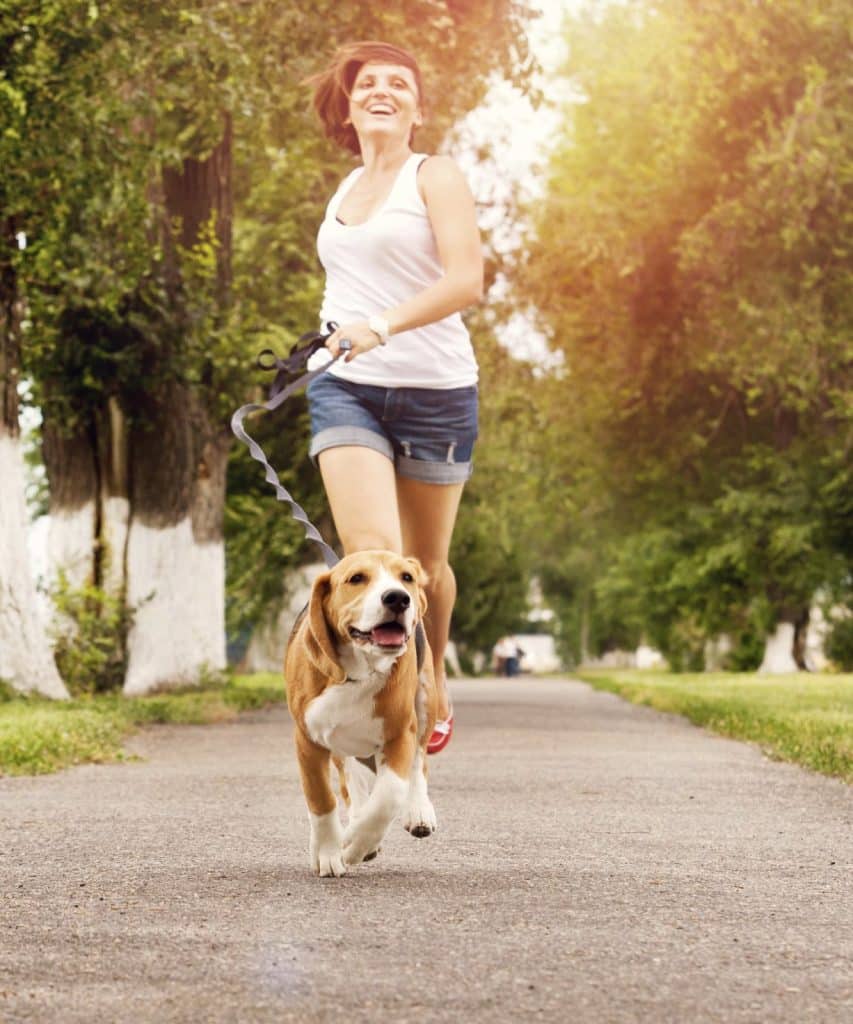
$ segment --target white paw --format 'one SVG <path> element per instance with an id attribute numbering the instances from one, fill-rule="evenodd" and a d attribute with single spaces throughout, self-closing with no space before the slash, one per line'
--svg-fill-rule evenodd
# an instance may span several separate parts
<path id="1" fill-rule="evenodd" d="M 339 877 L 345 874 L 346 870 L 343 858 L 342 833 L 337 811 L 334 809 L 326 815 L 318 816 L 309 813 L 311 824 L 311 833 L 309 845 L 309 853 L 311 868 L 321 877 Z"/>
<path id="2" fill-rule="evenodd" d="M 372 830 L 352 826 L 348 826 L 344 833 L 343 846 L 344 863 L 348 865 L 355 865 L 374 858 L 379 851 L 383 835 L 378 835 Z"/>
<path id="3" fill-rule="evenodd" d="M 315 873 L 322 877 L 342 877 L 346 872 L 346 866 L 344 862 L 342 846 L 334 844 L 325 844 L 316 849 L 312 848 L 311 853 L 311 865 Z"/>
<path id="4" fill-rule="evenodd" d="M 437 820 L 435 811 L 431 802 L 428 797 L 424 796 L 409 803 L 404 810 L 402 820 L 404 828 L 414 836 L 418 838 L 422 838 L 430 835 L 437 829 Z"/>

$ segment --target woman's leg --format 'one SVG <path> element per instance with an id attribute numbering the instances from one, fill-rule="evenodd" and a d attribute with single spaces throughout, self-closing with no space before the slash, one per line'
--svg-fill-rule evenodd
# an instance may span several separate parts
<path id="1" fill-rule="evenodd" d="M 464 484 L 434 484 L 397 476 L 397 496 L 404 554 L 417 556 L 429 577 L 427 587 L 428 609 L 424 624 L 432 653 L 439 698 L 438 715 L 441 720 L 450 714 L 444 667 L 444 655 L 449 636 L 451 615 L 456 595 L 455 577 L 448 561 L 450 543 Z"/>
<path id="2" fill-rule="evenodd" d="M 337 531 L 346 554 L 369 549 L 385 549 L 403 553 L 397 498 L 394 465 L 387 456 L 371 448 L 358 446 L 338 446 L 321 451 L 317 456 L 322 478 Z"/>

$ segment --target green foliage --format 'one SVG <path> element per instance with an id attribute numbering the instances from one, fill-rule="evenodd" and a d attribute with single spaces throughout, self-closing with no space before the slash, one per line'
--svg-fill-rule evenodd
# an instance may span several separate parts
<path id="1" fill-rule="evenodd" d="M 466 506 L 459 518 L 452 545 L 451 562 L 454 566 L 459 597 L 453 614 L 452 635 L 463 657 L 476 651 L 489 652 L 501 635 L 519 630 L 527 607 L 527 575 L 518 539 L 513 537 L 510 524 L 500 520 L 489 503 L 472 494 L 466 501 Z"/>
<path id="2" fill-rule="evenodd" d="M 453 612 L 452 635 L 467 665 L 476 650 L 488 655 L 500 635 L 521 631 L 524 623 L 531 572 L 530 538 L 539 528 L 536 501 L 538 478 L 530 472 L 530 462 L 539 431 L 543 428 L 531 367 L 512 358 L 497 342 L 487 326 L 473 318 L 471 326 L 480 366 L 480 437 L 474 451 L 474 473 L 463 494 L 450 554 L 457 581 L 458 598 Z"/>
<path id="3" fill-rule="evenodd" d="M 27 235 L 27 249 L 0 252 L 0 264 L 11 263 L 29 308 L 23 368 L 35 381 L 34 397 L 55 429 L 92 434 L 107 399 L 115 399 L 130 427 L 145 419 L 146 402 L 181 389 L 222 432 L 234 407 L 256 396 L 255 353 L 271 342 L 279 352 L 316 324 L 323 285 L 314 242 L 325 204 L 352 159 L 323 140 L 302 82 L 328 59 L 339 44 L 358 38 L 384 38 L 414 49 L 424 66 L 429 115 L 418 146 L 437 147 L 452 124 L 480 101 L 494 72 L 528 87 L 533 66 L 523 29 L 533 12 L 526 0 L 496 0 L 471 6 L 451 0 L 397 0 L 379 7 L 320 0 L 312 5 L 195 0 L 165 5 L 137 4 L 122 0 L 9 0 L 0 13 L 0 167 L 0 215 Z M 280 598 L 285 570 L 306 556 L 298 531 L 271 499 L 257 466 L 239 452 L 231 465 L 226 530 L 231 630 L 260 619 Z M 226 145 L 233 181 L 233 211 L 195 225 L 168 221 L 165 184 L 170 174 Z M 303 464 L 307 431 L 303 412 L 290 421 L 269 453 L 313 518 L 321 509 L 319 478 Z"/>
<path id="4" fill-rule="evenodd" d="M 825 650 L 828 657 L 837 667 L 846 672 L 853 671 L 853 615 L 834 621 L 826 641 Z"/>
<path id="5" fill-rule="evenodd" d="M 72 696 L 121 690 L 126 668 L 126 642 L 135 612 L 120 596 L 112 595 L 93 585 L 71 586 L 65 573 L 61 571 L 51 593 L 56 615 L 51 630 L 55 658 L 60 674 Z"/>
<path id="6" fill-rule="evenodd" d="M 547 195 L 533 207 L 534 232 L 516 278 L 518 294 L 539 307 L 566 368 L 549 395 L 556 482 L 549 499 L 558 526 L 542 559 L 562 554 L 548 576 L 552 593 L 568 595 L 578 624 L 581 606 L 598 621 L 586 630 L 592 641 L 643 635 L 662 647 L 675 665 L 698 664 L 704 640 L 723 632 L 740 637 L 738 663 L 753 661 L 754 636 L 782 618 L 793 621 L 818 589 L 838 589 L 849 572 L 853 515 L 849 440 L 853 431 L 853 231 L 848 207 L 853 153 L 850 92 L 843 85 L 848 52 L 847 19 L 842 2 L 786 0 L 771 6 L 728 0 L 699 5 L 682 0 L 635 0 L 581 16 L 570 28 L 569 74 L 582 97 L 552 158 Z"/>
<path id="7" fill-rule="evenodd" d="M 853 782 L 853 676 L 831 676 L 817 677 L 805 674 L 768 678 L 755 677 L 751 679 L 720 673 L 707 673 L 695 676 L 635 671 L 581 671 L 580 677 L 597 688 L 615 693 L 635 703 L 683 715 L 695 723 L 719 734 L 756 743 L 770 756 L 800 764 L 813 770 Z"/>

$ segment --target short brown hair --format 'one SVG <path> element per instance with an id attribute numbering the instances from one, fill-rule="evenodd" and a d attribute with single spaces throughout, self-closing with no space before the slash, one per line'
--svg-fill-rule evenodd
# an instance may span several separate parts
<path id="1" fill-rule="evenodd" d="M 424 101 L 421 71 L 416 60 L 411 53 L 393 45 L 378 41 L 367 40 L 347 44 L 339 48 L 326 69 L 306 79 L 306 83 L 314 88 L 313 105 L 322 123 L 326 136 L 356 155 L 360 153 L 358 138 L 352 124 L 345 123 L 349 115 L 349 99 L 357 76 L 362 66 L 371 61 L 403 66 L 412 71 L 418 91 L 418 101 L 423 109 Z"/>

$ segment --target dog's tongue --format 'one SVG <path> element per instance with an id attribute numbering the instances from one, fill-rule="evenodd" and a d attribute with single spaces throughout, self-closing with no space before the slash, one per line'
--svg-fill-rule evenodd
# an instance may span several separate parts
<path id="1" fill-rule="evenodd" d="M 406 633 L 404 627 L 397 623 L 385 623 L 374 628 L 371 632 L 371 641 L 382 646 L 398 646 L 404 643 L 406 639 Z"/>

